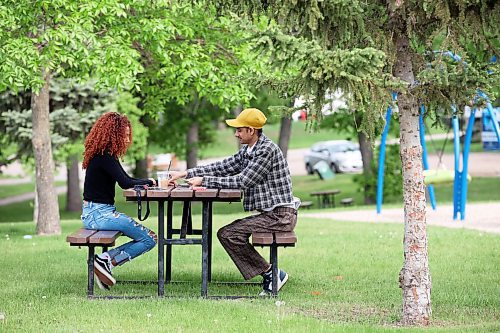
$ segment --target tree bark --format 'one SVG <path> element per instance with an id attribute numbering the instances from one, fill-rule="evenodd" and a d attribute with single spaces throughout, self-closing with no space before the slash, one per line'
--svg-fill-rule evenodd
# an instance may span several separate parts
<path id="1" fill-rule="evenodd" d="M 142 159 L 135 160 L 134 176 L 137 178 L 149 178 L 148 171 L 148 150 L 149 146 L 146 144 L 145 151 L 145 157 Z M 149 115 L 142 115 L 139 120 L 141 124 L 148 128 L 152 125 L 152 121 Z M 142 110 L 144 109 L 144 98 L 141 94 L 136 91 L 134 95 L 139 97 L 138 108 Z"/>
<path id="2" fill-rule="evenodd" d="M 241 106 L 237 106 L 239 107 L 235 107 L 232 111 L 232 115 L 233 114 L 235 118 L 240 114 L 243 109 Z M 235 139 L 237 146 L 237 150 L 241 149 L 241 145 L 242 146 L 240 142 L 236 137 Z"/>
<path id="3" fill-rule="evenodd" d="M 147 157 L 144 157 L 146 158 L 135 160 L 134 176 L 138 178 L 148 178 L 147 161 Z"/>
<path id="4" fill-rule="evenodd" d="M 45 83 L 40 92 L 31 94 L 31 101 L 33 132 L 32 142 L 34 151 L 36 179 L 36 187 L 39 203 L 39 207 L 36 231 L 37 235 L 61 234 L 58 200 L 54 185 L 54 177 L 53 173 L 54 167 L 51 144 L 49 120 L 49 92 L 50 74 L 48 70 L 43 69 L 42 73 Z"/>
<path id="5" fill-rule="evenodd" d="M 188 169 L 191 168 L 196 167 L 197 163 L 198 145 L 198 135 L 199 125 L 197 121 L 193 122 L 188 130 L 186 144 L 186 164 Z"/>
<path id="6" fill-rule="evenodd" d="M 362 158 L 363 168 L 363 176 L 365 180 L 369 179 L 373 177 L 372 163 L 373 159 L 373 148 L 367 136 L 364 132 L 360 131 L 358 133 L 358 141 L 360 146 L 360 150 Z M 364 192 L 364 204 L 373 204 L 377 201 L 371 190 L 371 185 L 365 181 Z"/>
<path id="7" fill-rule="evenodd" d="M 399 275 L 399 282 L 403 292 L 402 325 L 428 325 L 431 314 L 431 279 L 428 261 L 426 222 L 426 204 L 425 189 L 422 164 L 422 150 L 419 138 L 419 110 L 417 100 L 411 93 L 398 93 L 398 99 L 400 126 L 400 153 L 402 164 L 404 212 L 405 229 L 404 234 L 404 264 Z M 394 69 L 394 75 L 408 83 L 414 83 L 411 53 L 408 39 L 405 33 L 396 33 L 395 39 L 396 45 L 396 61 Z"/>
<path id="8" fill-rule="evenodd" d="M 288 150 L 291 133 L 292 120 L 291 117 L 285 116 L 286 117 L 282 117 L 281 122 L 279 139 L 278 144 L 279 148 L 280 147 L 285 158 L 286 159 Z"/>
<path id="9" fill-rule="evenodd" d="M 38 210 L 39 212 L 38 205 L 38 196 L 36 186 L 36 181 L 35 184 L 35 189 L 33 205 L 33 221 L 36 226 L 38 223 Z"/>
<path id="10" fill-rule="evenodd" d="M 78 156 L 79 155 L 75 154 L 69 157 L 67 163 L 67 188 L 66 199 L 67 197 L 66 206 L 66 211 L 73 212 L 80 212 L 81 210 L 82 198 L 80 190 L 79 165 Z"/>

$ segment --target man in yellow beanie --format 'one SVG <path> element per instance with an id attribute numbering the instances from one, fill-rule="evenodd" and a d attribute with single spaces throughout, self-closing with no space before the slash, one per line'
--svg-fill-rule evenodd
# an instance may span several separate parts
<path id="1" fill-rule="evenodd" d="M 236 154 L 225 159 L 205 166 L 196 167 L 183 172 L 172 172 L 172 181 L 181 178 L 187 178 L 188 183 L 193 186 L 204 186 L 208 188 L 242 189 L 244 193 L 243 205 L 245 211 L 257 211 L 259 214 L 236 220 L 220 229 L 217 234 L 221 243 L 245 279 L 250 279 L 260 274 L 263 278 L 263 289 L 260 295 L 264 296 L 270 294 L 272 289 L 272 267 L 255 249 L 249 242 L 250 235 L 254 232 L 284 232 L 293 230 L 297 220 L 297 210 L 301 200 L 292 196 L 292 184 L 288 164 L 279 147 L 262 133 L 262 129 L 266 122 L 267 118 L 261 111 L 255 108 L 250 108 L 242 111 L 236 119 L 225 120 L 228 125 L 235 128 L 235 136 L 243 146 Z M 279 268 L 278 273 L 278 290 L 288 281 L 288 274 Z"/>

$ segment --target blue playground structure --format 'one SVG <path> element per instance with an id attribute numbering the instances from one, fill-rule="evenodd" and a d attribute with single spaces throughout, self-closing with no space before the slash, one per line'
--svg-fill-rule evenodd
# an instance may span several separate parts
<path id="1" fill-rule="evenodd" d="M 477 108 L 472 109 L 468 122 L 465 137 L 462 155 L 460 149 L 460 134 L 458 112 L 454 105 L 452 108 L 452 125 L 454 136 L 454 174 L 449 177 L 449 181 L 453 180 L 453 198 L 454 208 L 453 217 L 456 221 L 459 212 L 461 221 L 465 219 L 465 207 L 467 198 L 468 182 L 468 160 L 473 129 Z M 386 144 L 387 133 L 389 129 L 392 111 L 391 107 L 388 107 L 386 115 L 386 124 L 382 134 L 379 157 L 376 207 L 378 215 L 380 213 L 383 199 L 384 171 Z M 488 96 L 478 89 L 476 95 L 476 99 L 485 99 L 486 108 L 482 109 L 483 118 L 483 122 L 490 120 L 500 146 L 500 131 L 497 119 L 490 100 Z M 425 129 L 423 118 L 425 113 L 425 107 L 422 103 L 420 111 L 420 119 L 419 123 L 420 141 L 422 147 L 424 172 L 429 169 L 424 129 Z M 428 181 L 426 181 L 430 201 L 433 209 L 436 210 L 436 202 L 433 185 Z M 456 61 L 462 62 L 461 57 L 449 51 L 444 52 L 436 52 L 450 57 Z M 397 94 L 393 93 L 392 97 L 394 102 L 397 100 Z M 491 62 L 496 62 L 496 56 L 492 56 Z M 462 157 L 462 170 L 460 170 L 460 157 Z M 440 176 L 441 180 L 446 179 L 446 176 Z M 439 158 L 441 162 L 443 150 Z"/>
<path id="2" fill-rule="evenodd" d="M 468 182 L 468 160 L 473 129 L 477 108 L 472 108 L 466 130 L 463 150 L 462 155 L 460 149 L 460 133 L 458 113 L 455 107 L 452 107 L 452 125 L 454 136 L 454 166 L 455 168 L 453 180 L 453 198 L 454 208 L 453 217 L 456 221 L 459 212 L 461 221 L 465 219 L 465 207 L 467 198 Z M 392 111 L 391 107 L 388 107 L 386 115 L 386 123 L 382 134 L 379 157 L 378 171 L 377 194 L 376 205 L 377 213 L 380 213 L 383 199 L 384 169 L 387 133 L 389 129 L 391 119 Z M 483 92 L 477 91 L 477 98 L 483 98 L 486 102 L 486 107 L 482 111 L 491 121 L 499 143 L 500 145 L 500 132 L 497 120 L 490 100 Z M 427 151 L 425 140 L 424 125 L 423 117 L 425 113 L 425 107 L 421 104 L 420 121 L 420 140 L 422 147 L 423 154 L 422 154 L 424 170 L 429 170 Z M 433 185 L 429 183 L 427 187 L 432 208 L 436 210 L 436 202 Z M 462 170 L 460 170 L 460 158 L 462 158 Z M 396 100 L 397 95 L 393 93 L 393 100 Z"/>

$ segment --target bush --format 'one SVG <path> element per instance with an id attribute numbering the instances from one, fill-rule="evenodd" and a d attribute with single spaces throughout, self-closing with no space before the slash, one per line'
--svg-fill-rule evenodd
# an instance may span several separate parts
<path id="1" fill-rule="evenodd" d="M 401 199 L 403 190 L 402 179 L 402 169 L 399 149 L 399 145 L 388 145 L 386 148 L 386 154 L 384 170 L 384 180 L 383 197 L 385 202 Z M 363 192 L 366 187 L 368 193 L 364 194 L 376 198 L 377 185 L 378 179 L 378 164 L 379 148 L 377 148 L 374 155 L 378 157 L 371 162 L 372 175 L 367 177 L 365 174 L 359 174 L 354 177 L 354 181 L 358 186 L 358 191 Z"/>

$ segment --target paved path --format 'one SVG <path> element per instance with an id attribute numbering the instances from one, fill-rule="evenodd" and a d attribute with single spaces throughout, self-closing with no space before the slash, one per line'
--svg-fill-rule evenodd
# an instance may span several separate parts
<path id="1" fill-rule="evenodd" d="M 35 195 L 34 192 L 29 192 L 18 195 L 9 197 L 2 199 L 0 199 L 0 206 L 8 205 L 14 203 L 21 202 L 29 200 L 33 200 Z M 65 186 L 60 186 L 55 188 L 58 195 L 61 194 L 66 193 L 67 187 Z"/>
<path id="2" fill-rule="evenodd" d="M 426 216 L 428 225 L 436 225 L 451 228 L 458 228 L 471 229 L 500 234 L 500 202 L 492 202 L 490 203 L 468 203 L 466 206 L 466 217 L 464 221 L 459 220 L 453 220 L 453 205 L 439 205 L 434 212 L 429 206 Z M 404 213 L 402 208 L 398 208 L 382 209 L 381 214 L 376 213 L 375 206 L 373 209 L 353 210 L 337 209 L 321 212 L 312 212 L 300 211 L 300 217 L 329 219 L 341 221 L 361 222 L 370 223 L 404 223 L 403 215 Z"/>

